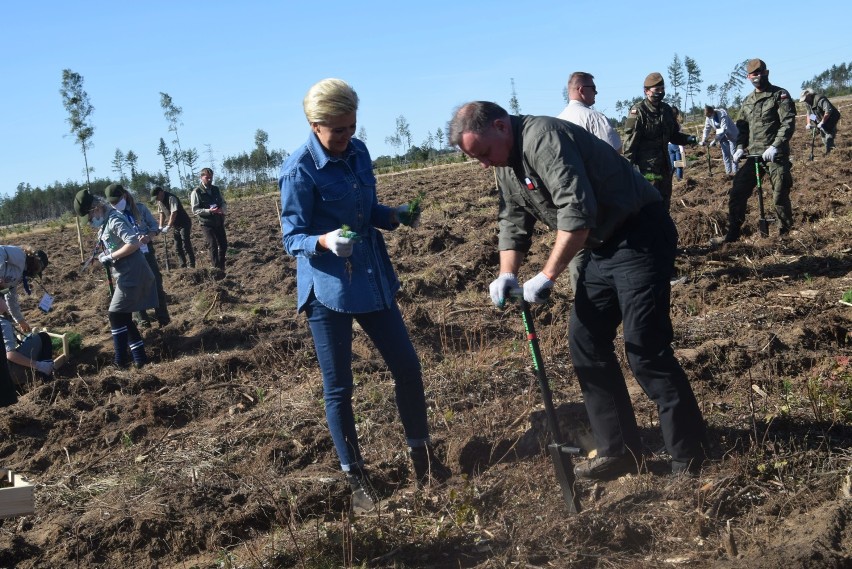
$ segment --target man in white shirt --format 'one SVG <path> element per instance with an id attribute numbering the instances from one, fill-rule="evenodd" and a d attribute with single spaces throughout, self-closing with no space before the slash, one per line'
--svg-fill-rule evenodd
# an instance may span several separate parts
<path id="1" fill-rule="evenodd" d="M 621 151 L 622 142 L 618 134 L 609 122 L 605 115 L 591 108 L 594 104 L 597 92 L 593 75 L 579 71 L 571 74 L 567 86 L 569 103 L 557 118 L 571 122 L 580 126 L 597 137 L 607 142 L 617 151 Z"/>
<path id="2" fill-rule="evenodd" d="M 621 152 L 623 142 L 604 114 L 591 108 L 594 104 L 597 92 L 593 75 L 585 72 L 577 71 L 572 73 L 568 80 L 567 89 L 569 102 L 557 118 L 576 124 L 597 137 L 611 145 L 616 151 Z M 588 262 L 589 254 L 588 250 L 582 249 L 569 263 L 568 270 L 572 291 L 576 292 L 578 280 L 581 272 Z"/>

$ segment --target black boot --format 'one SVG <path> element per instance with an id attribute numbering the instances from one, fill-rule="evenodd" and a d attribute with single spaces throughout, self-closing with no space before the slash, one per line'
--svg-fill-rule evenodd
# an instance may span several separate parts
<path id="1" fill-rule="evenodd" d="M 354 514 L 363 514 L 375 510 L 378 498 L 366 472 L 362 469 L 358 467 L 353 467 L 350 471 L 345 473 L 352 492 L 351 497 L 351 509 Z"/>
<path id="2" fill-rule="evenodd" d="M 447 481 L 452 475 L 451 470 L 443 464 L 435 454 L 431 446 L 427 445 L 419 447 L 410 448 L 410 454 L 414 470 L 415 479 L 415 483 L 418 488 L 422 488 L 429 485 L 431 482 L 440 485 Z"/>

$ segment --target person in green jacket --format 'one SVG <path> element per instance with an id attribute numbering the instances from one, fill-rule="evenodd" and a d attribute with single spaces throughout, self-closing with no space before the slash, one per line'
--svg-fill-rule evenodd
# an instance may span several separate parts
<path id="1" fill-rule="evenodd" d="M 840 113 L 828 99 L 825 95 L 816 93 L 811 88 L 805 88 L 800 96 L 799 101 L 805 103 L 807 110 L 806 130 L 810 130 L 816 128 L 822 137 L 825 147 L 825 153 L 827 156 L 835 146 L 834 139 L 836 132 L 837 124 L 840 118 Z"/>
<path id="2" fill-rule="evenodd" d="M 655 72 L 648 75 L 644 82 L 645 99 L 630 108 L 626 122 L 623 149 L 623 154 L 661 194 L 666 210 L 670 209 L 673 170 L 668 151 L 668 143 L 680 146 L 697 144 L 697 138 L 682 132 L 671 106 L 664 102 L 665 86 L 662 74 Z"/>
<path id="3" fill-rule="evenodd" d="M 740 167 L 734 179 L 732 188 L 729 194 L 729 226 L 725 236 L 713 238 L 710 243 L 715 246 L 725 242 L 735 242 L 740 238 L 742 226 L 745 220 L 747 203 L 758 181 L 754 162 L 758 161 L 768 180 L 773 189 L 773 201 L 781 236 L 790 232 L 793 222 L 790 192 L 793 182 L 791 173 L 790 144 L 795 128 L 795 105 L 788 91 L 769 82 L 769 72 L 764 61 L 760 59 L 750 59 L 746 67 L 747 77 L 755 89 L 743 102 L 737 124 L 738 132 L 737 149 L 733 156 L 735 163 L 748 156 L 745 166 Z"/>

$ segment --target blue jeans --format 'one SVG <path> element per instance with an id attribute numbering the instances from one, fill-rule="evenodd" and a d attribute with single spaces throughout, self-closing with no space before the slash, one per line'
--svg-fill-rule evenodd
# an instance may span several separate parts
<path id="1" fill-rule="evenodd" d="M 426 405 L 420 362 L 398 308 L 395 302 L 389 309 L 357 314 L 337 312 L 325 307 L 312 293 L 305 308 L 323 378 L 323 389 L 327 421 L 343 472 L 348 472 L 351 467 L 363 465 L 352 406 L 353 379 L 352 368 L 352 321 L 356 320 L 378 349 L 394 378 L 396 403 L 408 445 L 412 447 L 424 446 L 429 440 Z"/>
<path id="2" fill-rule="evenodd" d="M 678 180 L 682 180 L 683 176 L 683 167 L 674 167 L 674 162 L 682 159 L 679 146 L 674 144 L 668 143 L 668 151 L 671 165 Z"/>

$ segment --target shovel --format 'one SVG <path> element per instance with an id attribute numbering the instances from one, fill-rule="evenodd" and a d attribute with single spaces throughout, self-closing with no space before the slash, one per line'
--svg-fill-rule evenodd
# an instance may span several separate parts
<path id="1" fill-rule="evenodd" d="M 765 216 L 764 204 L 761 178 L 760 171 L 760 165 L 763 159 L 761 154 L 751 154 L 747 157 L 753 159 L 755 167 L 757 194 L 758 192 L 758 201 L 760 218 L 759 219 L 759 231 L 761 235 L 765 237 L 769 235 L 768 225 L 768 221 Z"/>
<path id="2" fill-rule="evenodd" d="M 580 455 L 581 449 L 563 443 L 564 439 L 560 430 L 552 399 L 552 394 L 545 371 L 529 303 L 523 297 L 523 288 L 515 288 L 510 291 L 510 297 L 519 303 L 521 309 L 523 322 L 527 337 L 544 405 L 551 441 L 547 448 L 554 466 L 556 477 L 561 487 L 563 498 L 571 514 L 575 514 L 581 511 L 579 499 L 575 491 L 575 477 L 571 455 Z"/>

